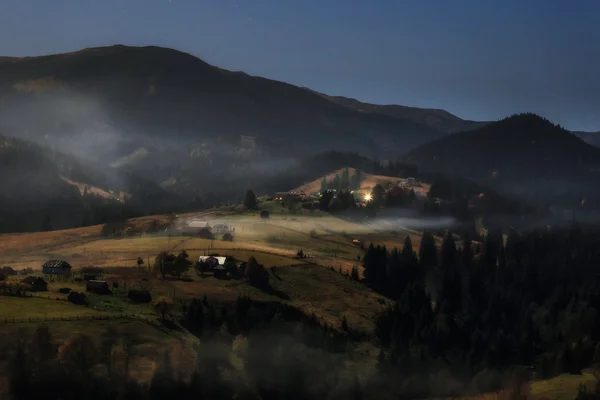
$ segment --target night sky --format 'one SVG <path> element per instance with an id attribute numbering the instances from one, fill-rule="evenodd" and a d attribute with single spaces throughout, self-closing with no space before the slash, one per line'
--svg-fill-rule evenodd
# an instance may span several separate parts
<path id="1" fill-rule="evenodd" d="M 600 0 L 362 0 L 25 0 L 0 0 L 0 56 L 29 56 L 71 51 L 87 47 L 116 44 L 165 46 L 191 53 L 214 65 L 304 86 L 329 94 L 346 96 L 373 103 L 396 104 L 445 109 L 463 118 L 479 120 L 493 120 L 518 112 L 532 111 L 573 130 L 600 130 Z"/>

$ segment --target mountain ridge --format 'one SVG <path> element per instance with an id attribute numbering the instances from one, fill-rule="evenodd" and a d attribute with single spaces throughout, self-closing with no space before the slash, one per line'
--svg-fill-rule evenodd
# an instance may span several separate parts
<path id="1" fill-rule="evenodd" d="M 407 106 L 395 104 L 376 104 L 363 102 L 353 98 L 329 95 L 307 88 L 305 89 L 309 91 L 329 100 L 334 103 L 360 112 L 371 113 L 389 116 L 395 118 L 408 119 L 431 127 L 445 133 L 449 133 L 467 130 L 472 130 L 490 123 L 489 121 L 473 121 L 463 119 L 443 109 L 435 109 Z"/>
<path id="2" fill-rule="evenodd" d="M 501 189 L 508 193 L 523 195 L 537 195 L 539 199 L 549 203 L 559 197 L 570 197 L 572 203 L 581 201 L 583 196 L 600 197 L 598 186 L 600 182 L 600 149 L 589 144 L 573 133 L 535 114 L 525 113 L 515 115 L 472 131 L 451 134 L 414 149 L 403 160 L 416 165 L 424 171 L 440 172 L 472 179 L 482 184 Z"/>
<path id="3" fill-rule="evenodd" d="M 97 48 L 90 48 L 75 52 L 18 59 L 14 62 L 0 63 L 0 107 L 6 111 L 0 117 L 0 127 L 18 137 L 25 130 L 34 138 L 32 132 L 44 129 L 51 136 L 75 135 L 86 129 L 96 129 L 95 125 L 106 125 L 128 137 L 138 134 L 164 137 L 168 131 L 168 139 L 185 140 L 210 135 L 236 136 L 251 134 L 265 144 L 288 152 L 290 143 L 296 144 L 295 152 L 328 151 L 343 145 L 349 151 L 368 149 L 372 153 L 381 152 L 390 154 L 404 151 L 441 135 L 439 131 L 415 122 L 381 115 L 358 113 L 290 84 L 215 67 L 188 53 L 156 46 L 134 47 L 120 45 Z M 78 112 L 66 103 L 75 96 L 81 96 L 89 105 L 88 109 Z M 65 103 L 59 110 L 50 100 Z M 28 117 L 19 114 L 26 108 Z M 311 138 L 305 141 L 300 135 Z"/>

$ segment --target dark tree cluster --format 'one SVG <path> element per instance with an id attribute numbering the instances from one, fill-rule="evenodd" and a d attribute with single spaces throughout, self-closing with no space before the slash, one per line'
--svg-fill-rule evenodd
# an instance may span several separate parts
<path id="1" fill-rule="evenodd" d="M 597 315 L 600 304 L 600 276 L 596 269 L 600 263 L 599 233 L 575 227 L 564 230 L 540 229 L 521 235 L 513 230 L 505 240 L 499 231 L 486 236 L 479 254 L 467 237 L 458 247 L 452 234 L 444 238 L 440 251 L 436 251 L 434 238 L 426 233 L 423 237 L 418 259 L 408 250 L 409 240 L 402 251 L 370 246 L 364 257 L 366 283 L 393 295 L 397 300 L 394 306 L 386 310 L 377 321 L 377 334 L 383 347 L 380 365 L 382 369 L 392 368 L 399 377 L 445 369 L 454 371 L 456 379 L 474 379 L 483 391 L 498 389 L 501 383 L 484 382 L 488 371 L 504 371 L 519 365 L 532 367 L 539 378 L 548 377 L 561 373 L 577 373 L 591 364 L 600 339 L 600 320 Z"/>

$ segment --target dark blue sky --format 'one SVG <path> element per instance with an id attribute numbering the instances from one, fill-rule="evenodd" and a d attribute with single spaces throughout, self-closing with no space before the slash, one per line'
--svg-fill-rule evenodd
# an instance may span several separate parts
<path id="1" fill-rule="evenodd" d="M 305 86 L 330 94 L 347 96 L 374 103 L 389 103 L 445 109 L 464 118 L 482 120 L 497 119 L 516 112 L 533 111 L 574 130 L 600 130 L 600 1 L 594 0 L 278 0 L 0 0 L 0 55 L 21 56 L 71 51 L 86 47 L 115 44 L 168 46 L 191 53 L 214 65 Z"/>

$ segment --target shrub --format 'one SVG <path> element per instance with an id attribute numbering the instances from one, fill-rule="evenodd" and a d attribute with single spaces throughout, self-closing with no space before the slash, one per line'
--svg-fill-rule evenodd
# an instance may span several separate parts
<path id="1" fill-rule="evenodd" d="M 225 233 L 227 234 L 224 234 L 222 239 L 225 241 L 233 241 L 233 235 L 229 233 Z"/>
<path id="2" fill-rule="evenodd" d="M 71 291 L 66 299 L 70 302 L 77 305 L 87 305 L 87 299 L 85 294 L 77 292 Z"/>

